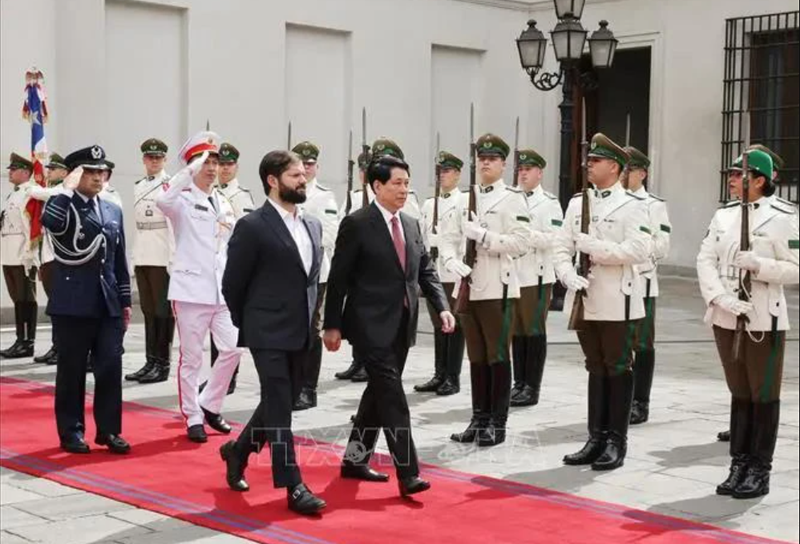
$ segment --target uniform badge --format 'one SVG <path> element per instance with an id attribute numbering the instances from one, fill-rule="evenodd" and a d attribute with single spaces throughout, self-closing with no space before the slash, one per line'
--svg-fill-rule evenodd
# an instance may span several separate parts
<path id="1" fill-rule="evenodd" d="M 147 217 L 149 217 L 153 216 L 153 211 L 149 209 L 147 209 L 145 213 L 146 218 Z"/>
<path id="2" fill-rule="evenodd" d="M 103 156 L 103 150 L 98 146 L 94 146 L 91 150 L 91 154 L 94 160 L 95 159 L 101 159 Z"/>

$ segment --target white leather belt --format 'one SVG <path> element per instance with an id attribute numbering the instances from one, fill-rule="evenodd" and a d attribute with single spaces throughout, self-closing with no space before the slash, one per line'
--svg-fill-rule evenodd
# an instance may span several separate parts
<path id="1" fill-rule="evenodd" d="M 160 222 L 153 222 L 149 223 L 137 222 L 135 227 L 139 230 L 158 230 L 167 228 L 167 221 L 162 221 Z"/>

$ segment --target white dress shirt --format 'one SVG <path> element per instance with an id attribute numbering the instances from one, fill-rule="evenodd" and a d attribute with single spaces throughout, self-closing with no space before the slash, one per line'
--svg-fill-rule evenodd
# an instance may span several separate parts
<path id="1" fill-rule="evenodd" d="M 397 213 L 393 214 L 381 205 L 377 200 L 373 201 L 380 211 L 389 231 L 390 237 L 394 238 L 393 237 L 392 222 L 391 224 L 393 218 L 396 217 L 398 222 L 400 232 L 403 244 L 405 244 L 405 235 L 403 225 L 398 211 Z"/>
<path id="2" fill-rule="evenodd" d="M 313 258 L 313 251 L 311 238 L 301 217 L 296 208 L 295 213 L 291 213 L 270 198 L 267 199 L 280 215 L 295 242 L 303 263 L 304 268 L 307 274 L 310 274 Z"/>

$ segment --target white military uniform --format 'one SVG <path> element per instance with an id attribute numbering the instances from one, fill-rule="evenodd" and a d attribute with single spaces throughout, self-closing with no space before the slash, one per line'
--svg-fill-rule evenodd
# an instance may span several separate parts
<path id="1" fill-rule="evenodd" d="M 339 223 L 338 210 L 335 194 L 330 190 L 320 185 L 316 178 L 308 182 L 306 190 L 306 202 L 300 205 L 302 212 L 318 219 L 322 225 L 322 246 L 324 251 L 323 260 L 321 266 L 319 284 L 326 284 L 329 276 L 331 260 L 334 252 Z"/>
<path id="2" fill-rule="evenodd" d="M 36 185 L 34 181 L 30 180 L 22 184 L 12 187 L 11 191 L 6 198 L 3 212 L 2 229 L 0 229 L 0 250 L 2 257 L 2 265 L 11 266 L 36 265 L 37 260 L 35 254 L 30 247 L 30 221 L 26 212 L 26 208 L 32 188 Z"/>
<path id="3" fill-rule="evenodd" d="M 637 266 L 648 262 L 652 254 L 652 239 L 645 201 L 626 191 L 618 181 L 611 189 L 590 191 L 590 209 L 591 213 L 590 234 L 596 238 L 603 247 L 602 255 L 593 255 L 590 274 L 591 278 L 584 302 L 584 320 L 589 321 L 621 321 L 641 319 L 645 316 L 644 297 Z M 582 195 L 578 194 L 570 200 L 562 229 L 556 230 L 556 244 L 554 250 L 554 263 L 557 276 L 563 278 L 574 270 L 572 259 L 576 252 L 575 242 L 581 230 Z M 570 313 L 575 296 L 574 291 L 569 291 L 564 306 L 565 313 Z M 626 316 L 625 296 L 630 296 L 630 314 Z"/>
<path id="4" fill-rule="evenodd" d="M 58 185 L 47 187 L 42 187 L 37 184 L 32 184 L 30 192 L 30 197 L 46 203 L 49 199 L 65 192 L 62 180 Z M 42 265 L 49 263 L 55 260 L 51 234 L 47 229 L 43 229 L 43 239 L 41 249 L 41 258 L 40 260 Z"/>
<path id="5" fill-rule="evenodd" d="M 748 331 L 773 331 L 773 318 L 777 318 L 777 331 L 786 331 L 790 329 L 788 309 L 783 285 L 796 285 L 800 280 L 800 268 L 798 264 L 798 209 L 790 202 L 774 197 L 765 197 L 750 205 L 750 221 L 751 249 L 761 261 L 760 272 L 751 274 L 752 288 L 750 300 L 754 308 L 747 316 L 749 320 Z M 739 269 L 733 265 L 740 246 L 741 224 L 741 202 L 734 201 L 719 209 L 714 216 L 697 258 L 697 269 L 702 295 L 708 306 L 705 323 L 730 330 L 736 330 L 737 317 L 712 303 L 718 297 L 726 294 L 738 297 L 739 279 Z"/>
<path id="6" fill-rule="evenodd" d="M 642 292 L 647 296 L 657 298 L 660 292 L 657 271 L 658 263 L 668 256 L 670 249 L 670 241 L 672 226 L 670 221 L 666 201 L 648 192 L 644 186 L 633 194 L 644 200 L 647 207 L 650 220 L 649 225 L 653 240 L 653 252 L 648 263 L 639 266 L 640 281 L 642 285 Z"/>
<path id="7" fill-rule="evenodd" d="M 255 209 L 255 205 L 254 200 L 250 191 L 242 186 L 236 178 L 225 184 L 219 184 L 217 189 L 222 197 L 227 200 L 233 210 L 236 221 L 251 212 Z"/>
<path id="8" fill-rule="evenodd" d="M 179 392 L 181 410 L 188 426 L 202 424 L 204 419 L 201 407 L 216 414 L 220 413 L 230 380 L 240 360 L 241 352 L 237 347 L 238 331 L 233 324 L 221 291 L 221 282 L 227 259 L 227 245 L 235 221 L 234 210 L 226 199 L 221 197 L 216 189 L 209 195 L 199 189 L 188 172 L 184 170 L 173 178 L 168 189 L 160 192 L 156 199 L 156 205 L 171 222 L 175 236 L 175 253 L 173 259 L 168 298 L 173 302 L 180 341 L 180 360 L 178 370 Z M 199 377 L 204 343 L 210 329 L 220 354 L 202 394 L 198 396 Z"/>
<path id="9" fill-rule="evenodd" d="M 101 191 L 98 196 L 107 202 L 113 203 L 122 209 L 124 209 L 121 197 L 115 188 L 108 183 L 104 183 L 103 189 Z"/>
<path id="10" fill-rule="evenodd" d="M 531 222 L 527 252 L 516 261 L 518 274 L 521 287 L 530 287 L 538 285 L 541 277 L 542 285 L 554 284 L 556 278 L 553 260 L 553 248 L 555 244 L 555 232 L 561 229 L 563 222 L 563 213 L 557 197 L 545 191 L 540 185 L 526 196 L 527 209 Z"/>
<path id="11" fill-rule="evenodd" d="M 159 174 L 143 178 L 135 183 L 134 190 L 134 209 L 136 224 L 136 236 L 133 247 L 133 262 L 135 266 L 146 266 L 169 267 L 174 249 L 174 236 L 169 222 L 164 214 L 156 204 L 157 197 L 168 189 L 170 177 L 163 169 Z"/>
<path id="12" fill-rule="evenodd" d="M 442 225 L 453 215 L 460 217 L 468 205 L 468 194 L 461 191 L 457 186 L 449 193 L 442 193 L 439 198 L 438 205 L 438 215 L 437 234 L 442 234 Z M 423 239 L 427 250 L 430 251 L 431 247 L 429 237 L 433 229 L 434 197 L 426 200 L 422 206 L 420 223 L 422 228 Z M 459 280 L 459 276 L 445 269 L 441 255 L 442 248 L 438 248 L 441 256 L 436 261 L 437 272 L 442 283 L 455 283 Z M 466 249 L 464 241 L 456 251 L 455 258 L 462 260 Z M 439 239 L 441 244 L 442 237 L 440 235 Z"/>
<path id="13" fill-rule="evenodd" d="M 416 194 L 413 190 L 409 190 L 407 199 L 405 205 L 399 210 L 416 220 L 421 218 L 421 211 L 418 198 Z M 351 192 L 351 208 L 350 213 L 353 213 L 362 207 L 363 200 L 361 188 Z M 368 200 L 371 204 L 375 199 L 375 195 L 371 187 L 367 186 L 368 196 Z M 342 218 L 345 215 L 346 201 L 339 212 Z"/>
<path id="14" fill-rule="evenodd" d="M 477 256 L 471 275 L 470 301 L 489 300 L 502 300 L 507 286 L 506 298 L 513 299 L 520 297 L 520 287 L 514 259 L 524 254 L 529 249 L 530 223 L 524 195 L 516 189 L 507 187 L 502 179 L 486 187 L 476 186 L 477 220 L 487 231 L 484 243 L 477 243 Z M 442 225 L 442 237 L 441 260 L 445 265 L 451 259 L 460 259 L 460 249 L 464 243 L 464 225 L 469 219 L 468 204 L 463 207 L 460 215 L 452 214 Z M 453 292 L 458 292 L 461 281 L 460 277 Z"/>

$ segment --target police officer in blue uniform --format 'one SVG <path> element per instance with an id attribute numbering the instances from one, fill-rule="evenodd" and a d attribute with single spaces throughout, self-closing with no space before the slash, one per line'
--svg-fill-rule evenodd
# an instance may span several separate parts
<path id="1" fill-rule="evenodd" d="M 53 322 L 59 353 L 56 378 L 55 409 L 61 448 L 69 453 L 89 453 L 90 449 L 85 440 L 84 405 L 87 357 L 91 351 L 94 359 L 95 390 L 94 395 L 94 418 L 97 431 L 94 443 L 108 447 L 112 453 L 124 454 L 130 452 L 130 445 L 120 436 L 122 419 L 121 357 L 123 337 L 131 316 L 131 300 L 130 279 L 126 257 L 122 209 L 115 204 L 99 198 L 109 163 L 102 148 L 96 145 L 73 152 L 64 159 L 70 173 L 63 183 L 63 193 L 48 200 L 41 220 L 51 236 L 56 262 L 47 312 Z"/>

